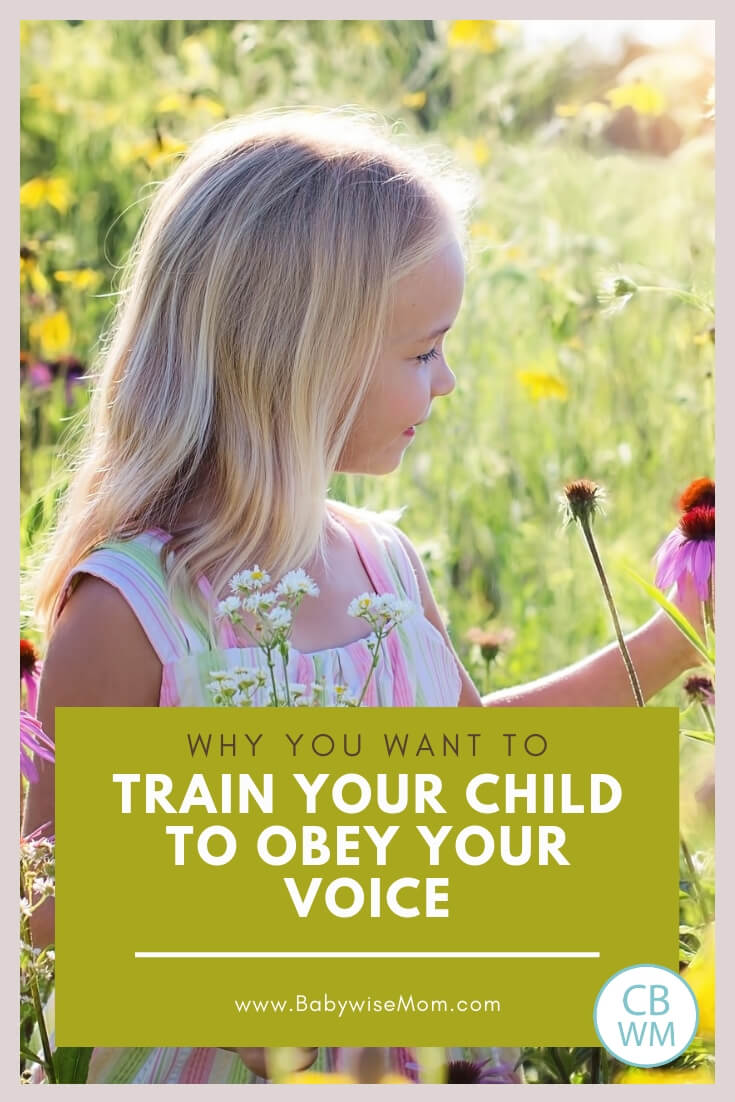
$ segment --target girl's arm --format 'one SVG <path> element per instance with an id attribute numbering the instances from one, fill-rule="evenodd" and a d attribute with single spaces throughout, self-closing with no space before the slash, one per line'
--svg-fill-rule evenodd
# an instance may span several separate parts
<path id="1" fill-rule="evenodd" d="M 60 616 L 50 640 L 42 671 L 39 695 L 38 716 L 46 733 L 53 739 L 55 731 L 55 706 L 157 706 L 160 696 L 161 664 L 137 619 L 125 600 L 112 586 L 92 576 L 84 576 Z M 49 822 L 45 834 L 54 834 L 54 764 L 36 759 L 40 779 L 29 787 L 23 822 L 23 835 Z M 34 945 L 40 947 L 54 942 L 54 916 L 53 899 L 49 898 L 31 916 L 31 929 Z M 80 777 L 80 794 L 85 780 Z"/>
<path id="2" fill-rule="evenodd" d="M 51 638 L 42 670 L 38 714 L 45 731 L 54 737 L 54 709 L 58 706 L 132 706 L 153 707 L 159 705 L 162 670 L 161 663 L 132 610 L 122 596 L 110 584 L 91 576 L 83 576 L 61 615 Z M 27 834 L 48 821 L 47 835 L 54 834 L 54 766 L 38 758 L 39 782 L 30 785 L 24 816 L 23 833 Z M 31 915 L 31 931 L 34 947 L 43 947 L 54 943 L 54 902 L 51 896 Z M 249 1069 L 262 1076 L 266 1075 L 265 1050 L 261 1048 L 234 1048 Z M 316 1049 L 300 1049 L 298 1067 L 309 1067 L 316 1055 Z M 80 799 L 83 788 L 84 779 L 80 777 Z"/>
<path id="3" fill-rule="evenodd" d="M 422 563 L 416 551 L 406 536 L 400 532 L 402 542 L 414 566 L 426 617 L 440 632 L 455 656 L 462 684 L 458 706 L 633 706 L 635 702 L 629 680 L 617 644 L 612 644 L 572 665 L 535 681 L 481 697 L 455 651 L 442 620 Z M 648 699 L 689 668 L 700 664 L 699 654 L 687 642 L 665 613 L 660 611 L 640 628 L 625 638 L 641 684 L 644 697 Z M 701 624 L 698 598 L 691 582 L 685 590 L 681 608 L 696 627 Z"/>

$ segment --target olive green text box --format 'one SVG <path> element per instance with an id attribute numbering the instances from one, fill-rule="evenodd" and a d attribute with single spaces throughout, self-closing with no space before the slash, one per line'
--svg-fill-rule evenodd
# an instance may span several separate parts
<path id="1" fill-rule="evenodd" d="M 675 709 L 349 709 L 61 709 L 56 712 L 57 884 L 57 1044 L 67 1046 L 422 1045 L 597 1045 L 591 1016 L 595 998 L 606 979 L 629 964 L 656 963 L 676 970 L 678 937 L 678 714 Z M 432 865 L 432 848 L 420 827 L 433 838 L 448 827 Z M 325 773 L 310 812 L 306 792 Z"/>

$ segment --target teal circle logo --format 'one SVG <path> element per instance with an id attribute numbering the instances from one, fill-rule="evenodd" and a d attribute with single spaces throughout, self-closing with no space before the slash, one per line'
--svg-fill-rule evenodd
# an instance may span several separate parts
<path id="1" fill-rule="evenodd" d="M 594 1028 L 603 1046 L 619 1061 L 636 1067 L 649 1068 L 669 1063 L 686 1050 L 695 1035 L 699 1018 L 699 1012 L 696 998 L 690 986 L 678 973 L 659 965 L 641 964 L 622 969 L 609 978 L 598 993 L 593 1012 Z"/>

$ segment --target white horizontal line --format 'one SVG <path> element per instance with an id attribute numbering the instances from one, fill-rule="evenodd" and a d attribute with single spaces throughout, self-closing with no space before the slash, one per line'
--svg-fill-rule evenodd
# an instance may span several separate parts
<path id="1" fill-rule="evenodd" d="M 369 958 L 373 959 L 394 958 L 466 958 L 470 959 L 487 958 L 600 958 L 600 953 L 596 951 L 515 951 L 469 952 L 419 951 L 408 952 L 396 951 L 314 951 L 310 952 L 284 951 L 136 951 L 134 955 L 138 958 L 287 958 L 296 959 L 319 958 Z"/>

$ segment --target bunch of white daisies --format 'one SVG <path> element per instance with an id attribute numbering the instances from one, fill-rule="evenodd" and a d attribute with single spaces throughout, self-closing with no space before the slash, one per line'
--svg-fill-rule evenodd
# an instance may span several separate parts
<path id="1" fill-rule="evenodd" d="M 301 567 L 287 573 L 273 589 L 265 589 L 271 580 L 268 573 L 257 565 L 233 576 L 230 582 L 231 595 L 218 603 L 217 616 L 241 626 L 265 656 L 267 669 L 257 666 L 240 666 L 212 672 L 208 686 L 215 706 L 252 707 L 258 690 L 269 686 L 269 706 L 315 706 L 324 703 L 325 683 L 316 682 L 310 687 L 289 681 L 287 671 L 293 617 L 305 596 L 319 597 L 319 587 Z M 339 706 L 355 707 L 361 704 L 378 661 L 382 642 L 393 629 L 417 611 L 413 603 L 394 594 L 373 594 L 365 593 L 351 600 L 347 610 L 348 615 L 364 620 L 374 629 L 365 642 L 372 655 L 372 663 L 360 695 L 351 694 L 345 685 L 334 685 L 335 703 Z M 280 682 L 276 676 L 276 664 L 279 657 L 284 677 Z M 243 621 L 243 611 L 250 614 L 250 626 Z"/>

